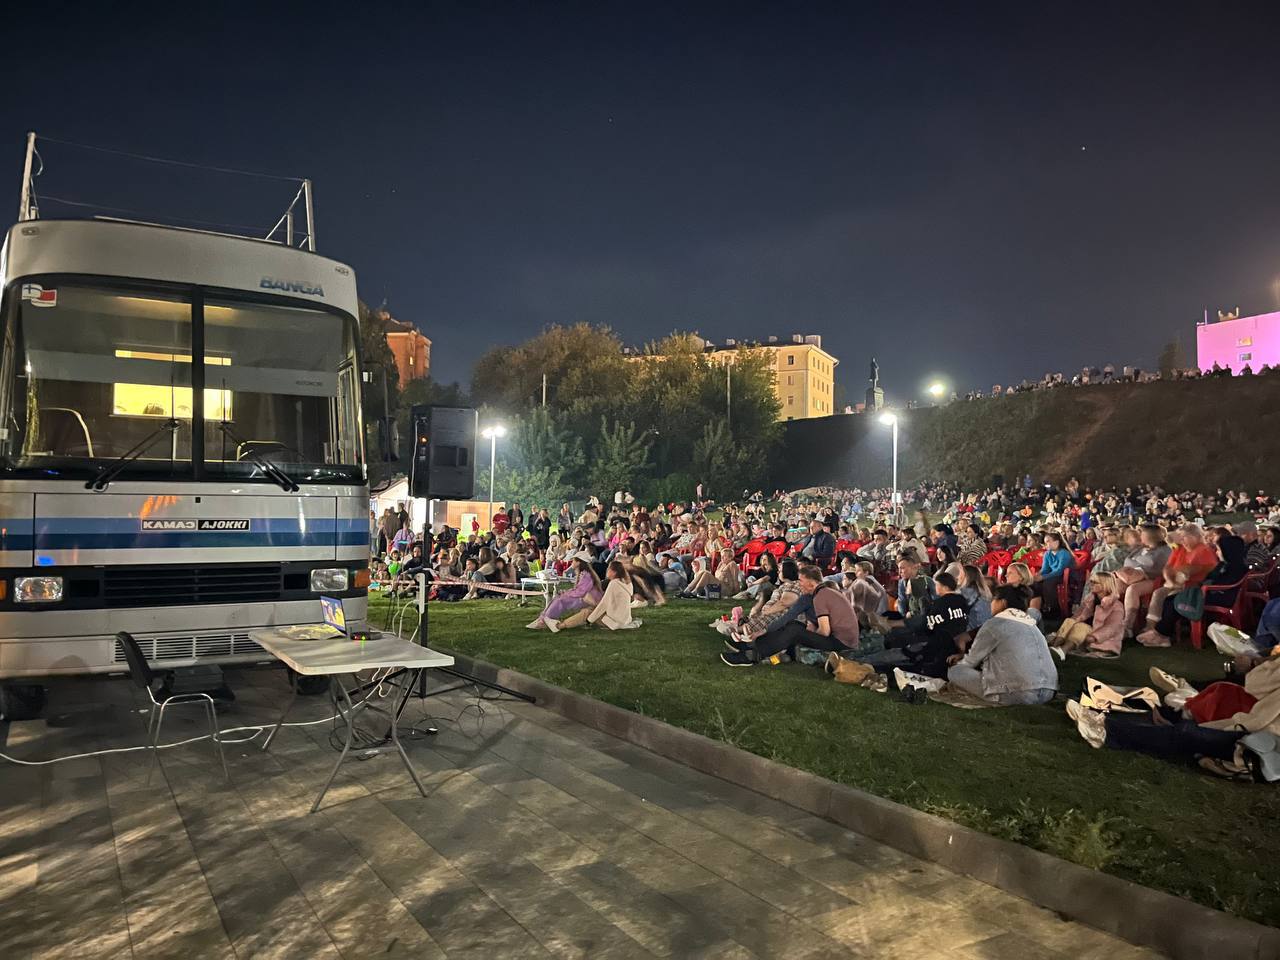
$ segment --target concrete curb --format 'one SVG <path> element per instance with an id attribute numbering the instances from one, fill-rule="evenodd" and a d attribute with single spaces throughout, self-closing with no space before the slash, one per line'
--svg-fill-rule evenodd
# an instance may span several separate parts
<path id="1" fill-rule="evenodd" d="M 732 746 L 456 652 L 457 669 L 535 697 L 539 705 L 659 755 L 824 818 L 891 847 L 978 880 L 1130 942 L 1162 951 L 1179 960 L 1273 960 L 1280 957 L 1280 929 L 1254 923 L 955 824 L 949 821 L 761 757 Z"/>

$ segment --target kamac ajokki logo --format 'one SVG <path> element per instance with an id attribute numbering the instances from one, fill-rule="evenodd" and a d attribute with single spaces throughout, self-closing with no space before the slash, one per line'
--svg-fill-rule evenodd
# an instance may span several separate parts
<path id="1" fill-rule="evenodd" d="M 142 532 L 181 532 L 185 531 L 206 532 L 250 532 L 252 522 L 248 519 L 168 518 L 166 519 L 144 519 L 140 521 Z"/>

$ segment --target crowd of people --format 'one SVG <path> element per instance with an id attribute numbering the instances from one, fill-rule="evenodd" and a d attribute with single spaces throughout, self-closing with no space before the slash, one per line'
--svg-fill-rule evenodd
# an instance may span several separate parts
<path id="1" fill-rule="evenodd" d="M 1165 373 L 1159 370 L 1146 370 L 1133 366 L 1124 366 L 1118 370 L 1110 362 L 1102 367 L 1083 367 L 1079 373 L 1068 376 L 1060 372 L 1045 373 L 1041 379 L 1033 381 L 1026 379 L 1017 384 L 1006 385 L 994 384 L 989 393 L 979 388 L 962 394 L 953 391 L 951 400 L 965 399 L 969 401 L 992 397 L 1010 396 L 1020 393 L 1048 390 L 1062 387 L 1117 383 L 1146 383 L 1164 380 L 1189 380 L 1213 377 L 1229 377 L 1234 374 L 1229 367 L 1224 367 L 1215 361 L 1211 367 L 1203 370 L 1197 367 L 1175 368 Z M 1268 375 L 1280 372 L 1280 367 L 1264 364 L 1256 371 L 1256 375 Z M 1254 376 L 1255 372 L 1249 363 L 1244 363 L 1238 376 Z"/>
<path id="2" fill-rule="evenodd" d="M 792 661 L 855 664 L 865 686 L 918 702 L 920 689 L 940 690 L 990 706 L 1044 704 L 1059 694 L 1057 662 L 1069 656 L 1117 658 L 1128 642 L 1162 648 L 1199 625 L 1205 610 L 1233 610 L 1243 591 L 1273 590 L 1280 549 L 1280 506 L 1262 490 L 1167 491 L 1154 486 L 1095 490 L 1073 479 L 1059 487 L 1035 485 L 1025 476 L 1019 484 L 966 492 L 947 484 L 927 484 L 905 492 L 911 512 L 895 511 L 890 491 L 820 488 L 766 498 L 760 492 L 723 506 L 703 500 L 646 506 L 620 491 L 609 504 L 592 497 L 581 509 L 512 506 L 494 519 L 493 529 L 466 533 L 444 526 L 415 535 L 403 515 L 370 516 L 382 554 L 375 562 L 375 577 L 394 591 L 424 571 L 435 599 L 464 601 L 519 593 L 520 580 L 534 576 L 564 587 L 526 627 L 553 632 L 591 625 L 617 631 L 641 626 L 633 611 L 676 597 L 737 600 L 733 612 L 710 622 L 723 638 L 722 664 L 750 669 Z M 1235 657 L 1234 683 L 1252 706 L 1263 701 L 1280 642 L 1280 609 L 1253 634 L 1233 633 L 1228 642 L 1250 644 Z M 1071 701 L 1072 716 L 1090 742 L 1173 754 L 1182 749 L 1130 720 L 1115 720 L 1096 703 Z M 1280 708 L 1263 705 L 1249 727 L 1280 732 Z M 1247 703 L 1239 697 L 1214 693 L 1224 711 Z M 1198 734 L 1175 724 L 1182 745 L 1199 743 Z M 1176 677 L 1182 701 L 1197 695 Z M 1223 765 L 1223 737 L 1209 758 Z"/>

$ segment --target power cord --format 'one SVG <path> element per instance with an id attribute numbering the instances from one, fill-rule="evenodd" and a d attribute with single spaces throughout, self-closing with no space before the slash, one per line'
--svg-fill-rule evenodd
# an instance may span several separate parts
<path id="1" fill-rule="evenodd" d="M 150 744 L 136 746 L 106 749 L 44 760 L 25 760 L 0 753 L 0 759 L 19 765 L 28 766 L 43 766 L 72 760 L 152 749 Z M 258 726 L 242 726 L 219 731 L 219 740 L 225 745 L 251 742 L 268 729 L 273 728 L 275 724 L 265 724 Z M 176 742 L 157 744 L 157 749 L 168 749 L 210 739 L 212 735 L 207 734 Z M 283 727 L 302 727 L 332 722 L 337 716 L 318 720 L 284 723 Z M 221 735 L 246 731 L 254 731 L 250 736 L 229 740 Z"/>

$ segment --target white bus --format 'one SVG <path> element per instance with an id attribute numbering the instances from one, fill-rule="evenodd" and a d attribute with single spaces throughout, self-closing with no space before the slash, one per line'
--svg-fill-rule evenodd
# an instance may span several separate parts
<path id="1" fill-rule="evenodd" d="M 369 504 L 363 444 L 355 277 L 349 267 L 288 244 L 130 222 L 25 219 L 9 230 L 1 254 L 3 343 L 0 355 L 0 680 L 121 671 L 127 667 L 113 636 L 123 630 L 135 635 L 148 659 L 163 666 L 267 660 L 248 633 L 259 626 L 319 621 L 321 594 L 350 598 L 348 609 L 365 610 L 369 549 Z"/>

